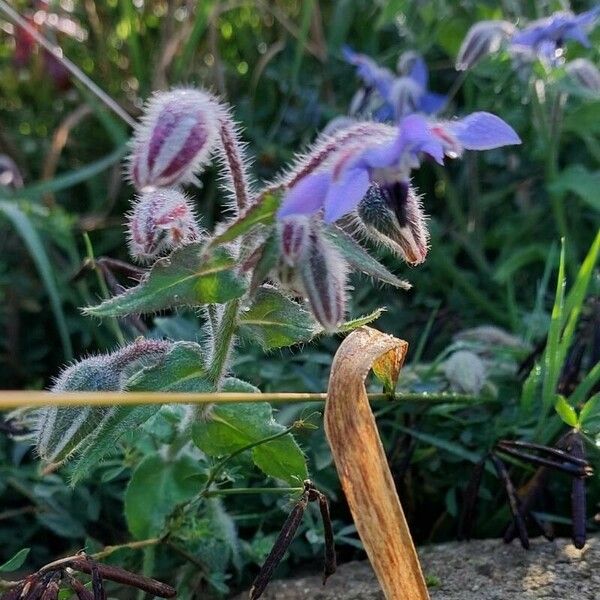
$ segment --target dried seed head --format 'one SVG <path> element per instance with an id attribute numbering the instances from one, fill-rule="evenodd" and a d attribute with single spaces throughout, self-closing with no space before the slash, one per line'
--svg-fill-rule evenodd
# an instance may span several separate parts
<path id="1" fill-rule="evenodd" d="M 370 238 L 383 244 L 399 255 L 408 263 L 412 265 L 423 263 L 427 256 L 429 235 L 427 230 L 425 217 L 419 197 L 411 187 L 399 182 L 388 185 L 373 184 L 358 206 L 358 218 L 356 222 L 361 230 Z"/>
<path id="2" fill-rule="evenodd" d="M 346 309 L 346 293 L 348 266 L 340 254 L 323 235 L 319 229 L 314 227 L 310 233 L 309 246 L 303 261 L 299 266 L 299 270 L 304 290 L 308 298 L 313 314 L 327 332 L 335 331 L 344 320 Z"/>
<path id="3" fill-rule="evenodd" d="M 600 94 L 600 72 L 596 66 L 589 60 L 582 58 L 578 58 L 566 64 L 565 69 L 568 75 L 582 88 L 594 94 Z"/>
<path id="4" fill-rule="evenodd" d="M 127 223 L 129 250 L 132 257 L 142 263 L 150 262 L 180 246 L 198 240 L 201 236 L 201 231 L 199 227 L 189 198 L 176 189 L 157 189 L 140 194 L 134 203 L 132 211 L 129 213 Z"/>
<path id="5" fill-rule="evenodd" d="M 460 71 L 466 70 L 472 67 L 485 56 L 498 51 L 503 41 L 515 32 L 515 27 L 510 22 L 498 20 L 491 20 L 478 22 L 470 28 L 460 47 L 456 61 L 456 69 Z"/>
<path id="6" fill-rule="evenodd" d="M 207 161 L 218 140 L 219 110 L 217 102 L 206 92 L 195 89 L 177 89 L 158 93 L 149 100 L 145 110 L 145 115 L 135 130 L 129 162 L 129 175 L 135 187 L 141 191 L 149 187 L 167 187 L 193 181 L 194 175 Z"/>
<path id="7" fill-rule="evenodd" d="M 300 263 L 308 250 L 311 228 L 310 218 L 303 215 L 294 215 L 281 220 L 278 224 L 281 254 L 284 261 L 287 265 L 293 267 Z"/>

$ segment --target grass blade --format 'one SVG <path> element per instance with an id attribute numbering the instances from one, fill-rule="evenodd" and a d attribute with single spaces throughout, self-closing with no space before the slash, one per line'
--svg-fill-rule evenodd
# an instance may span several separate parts
<path id="1" fill-rule="evenodd" d="M 62 344 L 65 361 L 70 361 L 73 357 L 73 351 L 57 285 L 54 273 L 40 237 L 27 216 L 18 205 L 7 201 L 0 201 L 0 210 L 12 224 L 24 242 L 35 264 L 46 289 Z"/>

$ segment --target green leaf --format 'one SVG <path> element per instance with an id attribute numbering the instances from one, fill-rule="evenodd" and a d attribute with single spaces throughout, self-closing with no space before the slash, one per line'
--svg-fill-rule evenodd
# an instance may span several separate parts
<path id="1" fill-rule="evenodd" d="M 568 425 L 571 427 L 576 427 L 578 423 L 578 419 L 577 414 L 575 410 L 569 403 L 563 395 L 559 395 L 557 400 L 555 404 L 555 409 L 560 418 Z"/>
<path id="2" fill-rule="evenodd" d="M 562 193 L 571 192 L 575 194 L 595 210 L 600 211 L 600 170 L 592 172 L 587 170 L 583 165 L 577 164 L 568 167 L 561 172 L 553 183 L 548 188 L 554 193 Z"/>
<path id="3" fill-rule="evenodd" d="M 193 342 L 176 342 L 159 363 L 145 368 L 137 372 L 128 380 L 125 388 L 129 391 L 202 392 L 214 391 L 214 386 L 208 378 L 207 368 L 204 353 L 201 346 Z"/>
<path id="4" fill-rule="evenodd" d="M 4 564 L 0 565 L 0 572 L 12 572 L 18 570 L 24 563 L 30 551 L 30 548 L 24 548 L 20 550 L 7 561 Z"/>
<path id="5" fill-rule="evenodd" d="M 73 352 L 65 317 L 54 272 L 41 239 L 27 216 L 16 203 L 5 201 L 0 201 L 0 210 L 12 224 L 23 240 L 34 262 L 46 289 L 63 348 L 64 358 L 68 361 L 73 358 Z"/>
<path id="6" fill-rule="evenodd" d="M 70 477 L 70 485 L 75 485 L 88 476 L 94 467 L 98 464 L 108 455 L 112 454 L 119 448 L 117 444 L 120 438 L 127 433 L 136 430 L 160 410 L 160 405 L 149 405 L 147 406 L 118 406 L 111 409 L 100 422 L 95 424 L 92 433 L 86 437 L 77 449 L 77 454 L 74 460 Z"/>
<path id="7" fill-rule="evenodd" d="M 188 455 L 181 455 L 176 459 L 169 459 L 164 457 L 159 453 L 154 453 L 146 456 L 138 465 L 134 471 L 125 493 L 125 516 L 129 530 L 136 539 L 144 539 L 159 535 L 165 527 L 166 520 L 178 504 L 191 499 L 199 490 L 198 483 L 193 479 L 199 472 L 198 462 Z"/>
<path id="8" fill-rule="evenodd" d="M 213 303 L 223 303 L 242 296 L 245 290 L 244 281 L 233 272 L 237 262 L 225 250 L 216 248 L 211 256 L 203 256 L 203 247 L 201 243 L 193 243 L 177 249 L 168 257 L 158 260 L 140 283 L 119 295 L 109 299 L 96 306 L 83 309 L 86 314 L 99 317 L 120 316 L 136 313 L 148 313 L 179 306 L 196 306 Z"/>
<path id="9" fill-rule="evenodd" d="M 251 285 L 250 286 L 251 290 L 255 290 L 259 285 L 265 281 L 271 271 L 277 264 L 280 252 L 278 235 L 273 230 L 262 246 L 260 256 L 253 270 Z"/>
<path id="10" fill-rule="evenodd" d="M 273 223 L 276 212 L 281 202 L 281 198 L 273 194 L 267 194 L 259 204 L 255 204 L 249 208 L 246 212 L 226 227 L 224 231 L 216 236 L 210 243 L 211 247 L 231 241 L 248 232 L 255 226 L 259 224 L 269 224 Z"/>
<path id="11" fill-rule="evenodd" d="M 336 330 L 340 333 L 345 333 L 350 332 L 358 328 L 369 324 L 376 320 L 385 312 L 386 308 L 379 308 L 371 313 L 345 322 Z"/>
<path id="12" fill-rule="evenodd" d="M 592 391 L 600 380 L 600 362 L 597 362 L 585 376 L 581 382 L 577 386 L 571 395 L 570 398 L 571 403 L 576 406 L 582 403 Z"/>
<path id="13" fill-rule="evenodd" d="M 251 306 L 239 316 L 240 333 L 249 339 L 256 341 L 266 350 L 288 346 L 311 339 L 319 328 L 310 312 L 297 303 L 270 286 L 264 286 L 259 289 Z"/>
<path id="14" fill-rule="evenodd" d="M 588 400 L 581 409 L 579 416 L 579 426 L 587 435 L 597 435 L 600 431 L 600 393 L 597 393 Z"/>
<path id="15" fill-rule="evenodd" d="M 562 125 L 562 130 L 576 133 L 584 137 L 596 133 L 600 133 L 600 120 L 597 118 L 600 110 L 600 102 L 586 102 L 576 108 L 566 111 Z"/>
<path id="16" fill-rule="evenodd" d="M 274 420 L 271 406 L 265 402 L 254 403 L 218 404 L 213 406 L 206 421 L 194 423 L 192 434 L 193 442 L 207 454 L 213 456 L 224 456 L 254 444 L 258 444 L 251 449 L 253 461 L 267 475 L 283 480 L 291 484 L 296 484 L 307 477 L 307 469 L 304 455 L 291 434 L 289 433 L 277 439 L 262 443 L 264 439 L 283 432 L 286 428 Z M 226 391 L 237 391 L 229 387 Z"/>
<path id="17" fill-rule="evenodd" d="M 398 278 L 374 258 L 359 244 L 347 234 L 340 229 L 332 226 L 324 230 L 327 237 L 331 240 L 347 261 L 353 268 L 370 276 L 401 289 L 410 289 L 411 285 L 407 282 Z"/>

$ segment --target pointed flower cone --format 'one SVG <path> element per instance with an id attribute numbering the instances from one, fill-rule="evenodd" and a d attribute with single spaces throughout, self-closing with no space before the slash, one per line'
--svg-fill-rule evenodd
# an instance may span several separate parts
<path id="1" fill-rule="evenodd" d="M 418 558 L 388 465 L 364 385 L 367 374 L 372 369 L 388 388 L 396 382 L 408 348 L 406 342 L 368 327 L 362 327 L 349 335 L 341 344 L 335 356 L 330 377 L 325 412 L 325 429 L 340 479 L 360 537 L 387 600 L 428 600 L 429 596 Z"/>

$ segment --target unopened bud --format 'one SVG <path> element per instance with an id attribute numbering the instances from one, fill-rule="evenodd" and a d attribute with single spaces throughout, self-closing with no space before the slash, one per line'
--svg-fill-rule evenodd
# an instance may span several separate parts
<path id="1" fill-rule="evenodd" d="M 172 345 L 168 341 L 140 339 L 108 355 L 91 356 L 68 367 L 59 375 L 51 389 L 52 392 L 105 391 L 116 391 L 123 390 L 127 381 L 134 371 L 156 363 Z M 42 409 L 37 413 L 36 436 L 36 448 L 39 455 L 47 461 L 63 460 L 73 453 L 84 439 L 91 434 L 110 413 L 113 408 L 94 408 L 89 407 L 50 407 Z"/>
<path id="2" fill-rule="evenodd" d="M 313 314 L 327 332 L 335 331 L 344 320 L 346 309 L 346 290 L 348 266 L 342 257 L 329 241 L 325 239 L 320 230 L 314 228 L 311 232 L 308 250 L 299 268 L 304 290 L 308 298 Z"/>
<path id="3" fill-rule="evenodd" d="M 486 370 L 483 362 L 475 353 L 465 350 L 460 350 L 452 354 L 444 364 L 444 373 L 453 390 L 463 393 L 479 394 L 485 383 L 486 379 Z"/>
<path id="4" fill-rule="evenodd" d="M 399 255 L 409 264 L 416 265 L 425 261 L 427 255 L 429 235 L 426 226 L 425 216 L 418 196 L 409 185 L 401 182 L 389 184 L 373 184 L 358 206 L 358 223 L 367 236 L 377 242 L 381 243 Z"/>
<path id="5" fill-rule="evenodd" d="M 457 56 L 456 63 L 456 69 L 460 71 L 466 70 L 472 67 L 481 59 L 487 55 L 498 51 L 504 40 L 514 33 L 516 29 L 510 22 L 498 20 L 491 20 L 478 22 L 469 29 L 462 43 Z"/>
<path id="6" fill-rule="evenodd" d="M 135 130 L 129 162 L 129 175 L 135 187 L 140 191 L 150 187 L 167 187 L 193 181 L 194 175 L 208 160 L 218 140 L 218 107 L 216 101 L 208 94 L 198 89 L 176 89 L 171 91 L 158 93 L 148 102 L 143 119 Z"/>
<path id="7" fill-rule="evenodd" d="M 600 72 L 596 66 L 589 60 L 582 58 L 578 58 L 566 64 L 565 69 L 567 73 L 581 88 L 594 94 L 600 94 Z"/>
<path id="8" fill-rule="evenodd" d="M 307 251 L 309 245 L 311 229 L 310 218 L 303 215 L 293 215 L 282 219 L 279 223 L 279 230 L 281 254 L 283 259 L 289 266 L 294 267 L 300 262 Z"/>
<path id="9" fill-rule="evenodd" d="M 136 200 L 127 220 L 128 242 L 131 256 L 141 262 L 149 262 L 168 253 L 179 246 L 198 240 L 201 234 L 190 200 L 182 193 L 175 189 L 157 189 L 141 194 Z"/>
<path id="10" fill-rule="evenodd" d="M 23 187 L 24 182 L 21 174 L 16 164 L 8 155 L 0 154 L 0 187 L 6 187 L 15 189 Z"/>
<path id="11" fill-rule="evenodd" d="M 423 92 L 423 88 L 414 80 L 408 76 L 404 76 L 396 79 L 390 90 L 389 100 L 393 107 L 396 120 L 398 120 L 405 116 L 417 111 L 420 97 Z"/>

